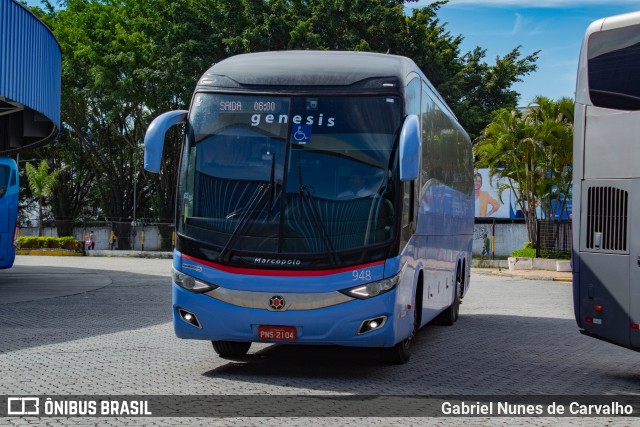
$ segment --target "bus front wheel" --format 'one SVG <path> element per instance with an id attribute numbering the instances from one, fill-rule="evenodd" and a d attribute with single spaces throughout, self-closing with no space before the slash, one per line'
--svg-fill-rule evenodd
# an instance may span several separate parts
<path id="1" fill-rule="evenodd" d="M 397 365 L 405 364 L 410 359 L 413 342 L 413 336 L 406 338 L 394 346 L 389 348 L 383 348 L 383 356 L 385 361 L 390 364 Z"/>
<path id="2" fill-rule="evenodd" d="M 386 362 L 390 364 L 400 365 L 408 362 L 411 356 L 413 344 L 414 344 L 415 338 L 419 328 L 419 308 L 414 305 L 414 310 L 413 329 L 411 335 L 398 343 L 394 346 L 389 348 L 383 348 L 383 357 Z"/>
<path id="3" fill-rule="evenodd" d="M 223 358 L 228 357 L 238 357 L 246 355 L 250 348 L 252 342 L 245 342 L 223 341 L 212 341 L 212 343 L 214 350 L 219 356 Z"/>

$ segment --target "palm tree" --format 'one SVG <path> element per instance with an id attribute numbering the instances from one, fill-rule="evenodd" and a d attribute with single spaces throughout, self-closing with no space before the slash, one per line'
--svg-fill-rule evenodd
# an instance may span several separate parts
<path id="1" fill-rule="evenodd" d="M 556 102 L 543 97 L 538 97 L 533 101 L 538 107 L 532 108 L 530 114 L 535 126 L 539 129 L 536 136 L 544 146 L 544 159 L 545 181 L 541 196 L 546 213 L 552 213 L 553 201 L 555 201 L 556 208 L 560 206 L 560 213 L 564 210 L 566 203 L 566 196 L 570 190 L 572 178 L 573 132 L 573 117 L 574 101 L 569 98 L 562 98 Z"/>
<path id="2" fill-rule="evenodd" d="M 50 196 L 54 187 L 57 183 L 57 178 L 62 169 L 53 170 L 50 174 L 48 165 L 46 160 L 42 160 L 37 168 L 28 162 L 26 165 L 26 173 L 29 186 L 32 192 L 38 199 L 39 223 L 38 221 L 39 231 L 39 236 L 42 236 L 43 232 L 43 223 L 42 219 L 43 215 L 43 207 L 45 198 Z"/>
<path id="3" fill-rule="evenodd" d="M 561 98 L 558 102 L 538 96 L 526 111 L 502 109 L 494 112 L 493 118 L 475 142 L 476 167 L 489 167 L 490 175 L 508 179 L 506 184 L 501 185 L 500 194 L 507 189 L 512 190 L 516 198 L 516 204 L 524 213 L 529 239 L 533 245 L 537 247 L 537 223 L 536 208 L 540 206 L 543 212 L 550 213 L 552 209 L 552 199 L 559 205 L 561 196 L 569 193 L 571 179 L 573 124 L 573 99 Z M 566 201 L 562 200 L 562 210 Z"/>
<path id="4" fill-rule="evenodd" d="M 516 198 L 516 204 L 524 214 L 530 241 L 535 244 L 536 238 L 536 220 L 535 210 L 539 203 L 538 195 L 536 191 L 538 179 L 540 175 L 538 165 L 541 154 L 541 146 L 535 135 L 536 128 L 531 125 L 531 120 L 523 112 L 516 110 L 501 109 L 494 113 L 492 122 L 484 129 L 481 136 L 476 140 L 475 151 L 477 167 L 488 167 L 491 176 L 506 178 L 508 184 L 502 184 L 499 190 L 501 199 L 504 190 L 512 190 Z"/>

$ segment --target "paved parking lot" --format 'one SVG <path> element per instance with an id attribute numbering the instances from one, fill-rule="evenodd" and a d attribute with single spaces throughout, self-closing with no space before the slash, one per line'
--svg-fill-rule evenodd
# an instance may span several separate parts
<path id="1" fill-rule="evenodd" d="M 385 366 L 373 350 L 253 344 L 249 356 L 235 362 L 217 358 L 209 342 L 179 340 L 172 334 L 169 259 L 18 257 L 15 269 L 0 272 L 0 286 L 8 286 L 21 274 L 46 281 L 48 277 L 68 277 L 70 281 L 92 281 L 89 289 L 69 296 L 16 301 L 0 300 L 0 395 L 346 395 L 615 395 L 640 393 L 640 360 L 637 353 L 579 335 L 573 316 L 570 283 L 494 276 L 473 272 L 470 292 L 462 304 L 460 321 L 452 327 L 428 326 L 420 331 L 411 361 L 403 366 Z M 37 424 L 111 424 L 308 425 L 305 418 L 267 419 L 241 417 L 220 419 L 149 418 L 141 419 L 42 418 Z M 635 419 L 571 418 L 495 418 L 467 418 L 465 424 L 546 425 L 553 423 L 584 425 L 622 425 L 636 423 Z M 323 418 L 313 418 L 313 425 L 459 425 L 463 419 L 429 418 Z M 0 424 L 22 425 L 25 419 L 0 419 Z"/>

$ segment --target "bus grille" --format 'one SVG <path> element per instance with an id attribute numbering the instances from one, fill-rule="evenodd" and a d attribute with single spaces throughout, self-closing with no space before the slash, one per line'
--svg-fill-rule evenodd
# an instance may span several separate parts
<path id="1" fill-rule="evenodd" d="M 614 187 L 606 187 L 591 187 L 588 189 L 587 212 L 587 226 L 586 245 L 588 249 L 619 251 L 626 251 L 628 242 L 628 215 L 629 203 L 628 192 Z"/>

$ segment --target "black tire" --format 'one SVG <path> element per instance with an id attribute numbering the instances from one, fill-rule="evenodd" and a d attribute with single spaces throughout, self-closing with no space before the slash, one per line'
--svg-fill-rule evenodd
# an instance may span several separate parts
<path id="1" fill-rule="evenodd" d="M 419 328 L 419 323 L 418 308 L 414 302 L 413 306 L 414 308 L 413 329 L 411 335 L 392 347 L 382 349 L 384 359 L 388 364 L 399 365 L 407 363 L 410 359 L 412 352 L 412 348 L 415 341 L 415 338 Z"/>
<path id="2" fill-rule="evenodd" d="M 396 365 L 401 365 L 406 363 L 409 361 L 413 344 L 413 336 L 405 339 L 400 342 L 394 346 L 389 348 L 383 348 L 383 357 L 386 363 Z"/>
<path id="3" fill-rule="evenodd" d="M 219 356 L 223 358 L 230 357 L 240 357 L 246 355 L 250 348 L 252 342 L 245 342 L 223 341 L 212 341 L 212 343 L 214 350 Z"/>
<path id="4" fill-rule="evenodd" d="M 451 305 L 436 318 L 436 323 L 439 324 L 449 326 L 453 325 L 459 318 L 459 309 L 461 300 L 460 298 L 460 294 L 462 286 L 461 278 L 461 274 L 456 275 L 456 283 L 454 296 L 454 300 Z"/>

